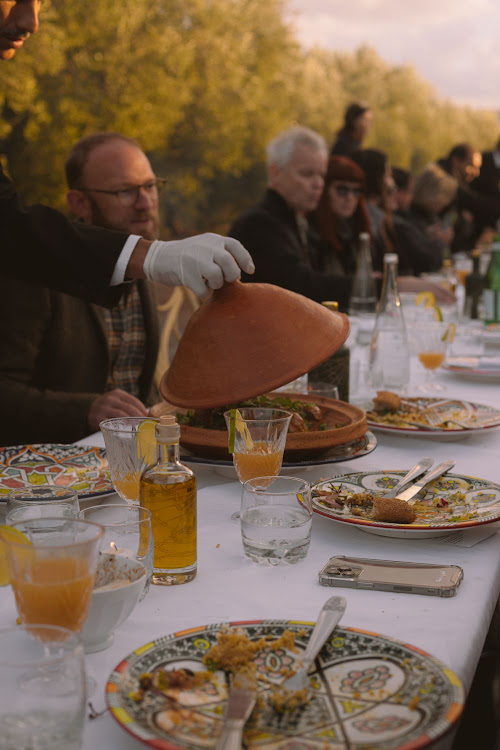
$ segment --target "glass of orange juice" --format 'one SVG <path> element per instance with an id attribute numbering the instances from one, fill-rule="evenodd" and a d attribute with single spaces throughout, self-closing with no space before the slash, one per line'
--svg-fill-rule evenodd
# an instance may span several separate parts
<path id="1" fill-rule="evenodd" d="M 57 626 L 76 632 L 80 631 L 88 614 L 99 552 L 100 542 L 104 534 L 104 528 L 99 524 L 84 520 L 65 517 L 44 517 L 16 522 L 10 527 L 22 533 L 30 543 L 10 535 L 3 538 L 5 546 L 8 570 L 20 618 L 23 624 L 41 623 Z"/>
<path id="2" fill-rule="evenodd" d="M 233 461 L 239 480 L 242 484 L 247 480 L 262 477 L 266 478 L 262 486 L 269 486 L 270 482 L 269 477 L 274 477 L 279 475 L 282 463 L 288 429 L 292 414 L 285 410 L 269 408 L 248 407 L 239 409 L 233 414 L 234 420 L 234 440 Z M 231 410 L 224 413 L 228 430 L 231 430 Z M 233 519 L 239 519 L 239 512 L 232 514 Z"/>
<path id="3" fill-rule="evenodd" d="M 427 391 L 437 391 L 445 389 L 442 385 L 436 382 L 436 371 L 443 363 L 445 359 L 448 346 L 453 339 L 454 331 L 454 324 L 445 321 L 439 322 L 427 322 L 423 325 L 414 331 L 415 348 L 418 359 L 425 369 L 425 382 L 416 387 L 418 390 Z"/>
<path id="4" fill-rule="evenodd" d="M 139 506 L 139 479 L 144 469 L 155 462 L 156 444 L 154 430 L 157 419 L 146 417 L 111 418 L 100 423 L 100 428 L 104 438 L 111 479 L 115 490 L 120 497 L 127 502 Z"/>

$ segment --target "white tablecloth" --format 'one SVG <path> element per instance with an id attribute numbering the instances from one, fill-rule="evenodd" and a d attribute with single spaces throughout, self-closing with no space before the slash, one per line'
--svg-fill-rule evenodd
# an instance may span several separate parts
<path id="1" fill-rule="evenodd" d="M 107 676 L 120 661 L 136 647 L 162 635 L 202 624 L 235 620 L 278 618 L 312 621 L 326 599 L 334 593 L 342 593 L 349 600 L 342 624 L 381 633 L 407 642 L 429 652 L 447 664 L 469 689 L 500 590 L 500 545 L 497 533 L 474 546 L 467 548 L 430 540 L 398 539 L 376 536 L 315 515 L 311 547 L 307 558 L 297 565 L 274 567 L 257 565 L 246 559 L 242 552 L 239 524 L 230 520 L 230 515 L 238 506 L 241 486 L 204 467 L 195 467 L 200 489 L 198 495 L 199 517 L 198 577 L 187 585 L 171 587 L 151 586 L 150 592 L 116 634 L 115 641 L 107 650 L 87 657 L 89 671 L 98 682 L 98 690 L 91 699 L 97 710 L 104 707 L 103 692 Z M 463 568 L 465 576 L 456 597 L 450 598 L 326 588 L 318 585 L 318 571 L 333 554 L 357 555 L 385 559 L 457 564 Z M 438 462 L 451 457 L 456 459 L 455 471 L 500 482 L 500 431 L 453 442 L 379 435 L 379 445 L 372 454 L 354 461 L 313 468 L 300 474 L 309 480 L 367 469 L 407 469 L 421 456 L 430 455 Z M 107 713 L 99 719 L 87 722 L 83 749 L 132 750 L 144 746 L 127 735 Z M 471 382 L 443 374 L 439 380 L 448 386 L 445 395 L 467 398 L 500 407 L 500 388 L 497 384 Z M 6 587 L 0 591 L 0 625 L 12 624 L 16 615 L 12 592 Z M 86 442 L 100 442 L 99 437 L 91 437 Z M 115 496 L 105 502 L 117 502 Z"/>

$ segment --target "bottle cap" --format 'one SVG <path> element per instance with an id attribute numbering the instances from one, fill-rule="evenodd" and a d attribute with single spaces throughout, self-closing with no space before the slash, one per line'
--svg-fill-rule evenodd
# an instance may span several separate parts
<path id="1" fill-rule="evenodd" d="M 361 232 L 359 235 L 359 239 L 362 241 L 366 241 L 370 239 L 370 236 L 368 232 Z"/>
<path id="2" fill-rule="evenodd" d="M 155 427 L 155 432 L 156 442 L 160 444 L 166 445 L 170 444 L 171 445 L 178 443 L 180 438 L 180 427 L 175 416 L 173 415 L 164 415 L 166 416 L 161 416 L 159 421 Z"/>
<path id="3" fill-rule="evenodd" d="M 384 263 L 393 263 L 398 262 L 398 255 L 395 253 L 385 253 L 383 257 Z"/>
<path id="4" fill-rule="evenodd" d="M 338 310 L 339 305 L 337 301 L 324 301 L 320 303 L 326 308 L 331 311 L 337 312 Z"/>

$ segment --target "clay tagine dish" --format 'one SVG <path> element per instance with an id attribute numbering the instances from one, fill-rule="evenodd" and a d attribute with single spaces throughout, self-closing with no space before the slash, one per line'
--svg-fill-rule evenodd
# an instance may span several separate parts
<path id="1" fill-rule="evenodd" d="M 328 310 L 321 305 L 303 296 L 274 285 L 236 281 L 217 290 L 190 318 L 170 367 L 163 377 L 160 386 L 161 395 L 171 404 L 189 409 L 216 407 L 236 403 L 273 390 L 308 372 L 332 355 L 347 339 L 350 326 L 346 315 Z"/>

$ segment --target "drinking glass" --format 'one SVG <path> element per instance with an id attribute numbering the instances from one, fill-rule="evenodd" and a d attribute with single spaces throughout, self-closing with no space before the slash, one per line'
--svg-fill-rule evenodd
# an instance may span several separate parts
<path id="1" fill-rule="evenodd" d="M 6 523 L 10 525 L 17 521 L 50 516 L 63 516 L 77 518 L 79 511 L 79 504 L 77 492 L 68 488 L 45 487 L 41 488 L 32 488 L 29 487 L 11 491 L 7 497 L 6 510 Z"/>
<path id="2" fill-rule="evenodd" d="M 133 506 L 125 504 L 92 506 L 81 511 L 80 518 L 100 524 L 104 529 L 104 535 L 101 542 L 101 552 L 108 554 L 114 554 L 135 559 L 144 564 L 147 574 L 143 590 L 140 596 L 141 601 L 149 590 L 151 576 L 153 572 L 153 565 L 154 547 L 151 514 L 149 510 L 141 506 Z"/>
<path id="3" fill-rule="evenodd" d="M 330 383 L 320 382 L 314 382 L 308 383 L 308 387 L 307 391 L 308 395 L 325 398 L 329 398 L 339 400 L 339 391 L 337 386 Z"/>
<path id="4" fill-rule="evenodd" d="M 111 479 L 115 490 L 122 499 L 132 504 L 139 505 L 139 480 L 143 470 L 154 462 L 155 458 L 156 446 L 154 435 L 154 426 L 159 420 L 147 417 L 127 417 L 106 420 L 100 423 L 100 428 L 104 438 Z"/>
<path id="5" fill-rule="evenodd" d="M 435 322 L 431 323 L 427 323 L 423 326 L 413 330 L 416 354 L 419 360 L 425 369 L 425 382 L 417 386 L 417 390 L 428 392 L 443 390 L 443 386 L 435 382 L 436 371 L 444 361 L 448 345 L 452 337 L 453 325 L 447 322 Z"/>
<path id="6" fill-rule="evenodd" d="M 253 407 L 238 409 L 239 417 L 236 421 L 233 461 L 239 480 L 242 484 L 249 479 L 260 477 L 266 477 L 267 485 L 274 481 L 270 478 L 278 475 L 281 469 L 288 428 L 292 416 L 290 412 L 278 409 Z M 230 411 L 226 411 L 224 415 L 228 429 L 230 429 Z M 230 516 L 234 519 L 239 519 L 239 513 L 237 512 Z"/>
<path id="7" fill-rule="evenodd" d="M 267 477 L 271 481 L 266 485 L 262 478 L 250 479 L 243 484 L 241 507 L 241 528 L 243 548 L 246 556 L 256 562 L 277 565 L 284 563 L 295 563 L 305 558 L 310 544 L 312 520 L 312 507 L 309 484 L 301 479 L 290 477 Z"/>
<path id="8" fill-rule="evenodd" d="M 40 750 L 78 750 L 81 746 L 85 714 L 85 684 L 84 651 L 79 637 L 67 629 L 44 624 L 13 626 L 0 630 L 0 748 L 36 748 Z"/>
<path id="9" fill-rule="evenodd" d="M 20 619 L 24 623 L 43 623 L 62 627 L 75 632 L 80 631 L 88 613 L 98 558 L 100 542 L 105 530 L 98 524 L 85 520 L 61 517 L 49 517 L 21 521 L 11 524 L 12 528 L 21 532 L 31 541 L 30 546 L 9 536 L 3 536 L 10 578 Z"/>

